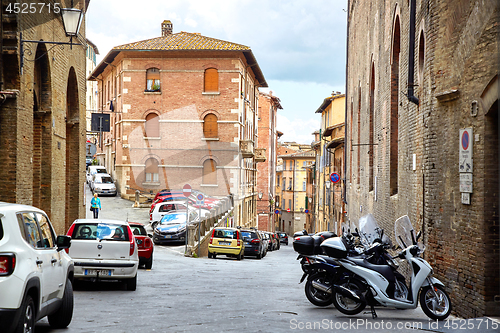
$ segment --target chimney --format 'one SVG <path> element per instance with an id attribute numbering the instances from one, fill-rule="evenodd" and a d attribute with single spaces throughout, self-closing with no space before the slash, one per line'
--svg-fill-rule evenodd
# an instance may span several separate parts
<path id="1" fill-rule="evenodd" d="M 164 20 L 161 25 L 162 38 L 163 37 L 169 35 L 171 35 L 173 30 L 173 25 L 170 20 Z"/>

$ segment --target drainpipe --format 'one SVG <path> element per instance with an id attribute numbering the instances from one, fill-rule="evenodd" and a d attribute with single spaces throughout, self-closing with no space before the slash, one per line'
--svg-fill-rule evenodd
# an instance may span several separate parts
<path id="1" fill-rule="evenodd" d="M 409 101 L 419 106 L 419 100 L 414 94 L 414 62 L 415 40 L 415 32 L 416 10 L 416 0 L 411 0 L 410 9 L 410 19 L 409 44 L 408 67 L 409 65 L 408 72 L 408 92 L 407 97 Z"/>
<path id="2" fill-rule="evenodd" d="M 347 204 L 346 193 L 347 171 L 347 155 L 348 129 L 349 125 L 347 121 L 348 119 L 348 114 L 347 110 L 348 104 L 348 78 L 349 68 L 348 64 L 349 58 L 349 23 L 350 19 L 349 16 L 351 4 L 351 0 L 348 0 L 347 9 L 347 22 L 346 55 L 346 74 L 345 97 L 345 118 L 344 124 L 345 122 L 344 131 L 344 149 L 343 156 L 344 160 L 343 180 L 343 191 L 342 199 L 345 207 Z M 342 216 L 344 220 L 344 213 L 342 210 Z"/>

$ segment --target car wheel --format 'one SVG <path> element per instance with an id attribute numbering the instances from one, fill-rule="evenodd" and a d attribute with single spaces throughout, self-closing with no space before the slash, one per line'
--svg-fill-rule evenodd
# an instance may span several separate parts
<path id="1" fill-rule="evenodd" d="M 133 278 L 129 279 L 126 280 L 127 290 L 131 291 L 135 291 L 136 290 L 137 282 L 137 276 L 136 274 Z"/>
<path id="2" fill-rule="evenodd" d="M 216 253 L 213 253 L 212 255 L 213 259 L 216 259 Z"/>
<path id="3" fill-rule="evenodd" d="M 35 328 L 35 305 L 33 300 L 31 296 L 27 295 L 23 302 L 21 306 L 21 317 L 16 327 L 14 332 L 17 333 L 33 332 Z"/>
<path id="4" fill-rule="evenodd" d="M 51 327 L 56 328 L 63 328 L 67 327 L 70 323 L 72 319 L 73 310 L 74 304 L 73 291 L 72 282 L 67 278 L 63 297 L 61 305 L 59 309 L 53 314 L 48 316 L 48 320 Z"/>
<path id="5" fill-rule="evenodd" d="M 242 254 L 241 253 L 237 255 L 237 260 L 242 260 Z"/>
<path id="6" fill-rule="evenodd" d="M 151 254 L 151 256 L 145 264 L 145 268 L 147 269 L 151 269 L 152 268 L 153 260 L 153 254 Z"/>
<path id="7" fill-rule="evenodd" d="M 262 254 L 260 253 L 257 254 L 257 259 L 261 259 L 262 258 Z"/>
<path id="8" fill-rule="evenodd" d="M 209 251 L 208 253 L 208 258 L 211 258 L 212 256 L 212 255 Z"/>

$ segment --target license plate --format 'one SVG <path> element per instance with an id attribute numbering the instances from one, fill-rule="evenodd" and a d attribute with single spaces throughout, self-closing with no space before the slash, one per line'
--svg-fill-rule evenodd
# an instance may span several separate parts
<path id="1" fill-rule="evenodd" d="M 85 275 L 95 275 L 99 274 L 101 276 L 111 276 L 111 270 L 102 270 L 86 269 L 85 271 Z"/>
<path id="2" fill-rule="evenodd" d="M 219 242 L 219 245 L 231 245 L 231 242 Z"/>
<path id="3" fill-rule="evenodd" d="M 166 235 L 165 238 L 168 239 L 172 238 L 172 236 L 170 235 Z"/>

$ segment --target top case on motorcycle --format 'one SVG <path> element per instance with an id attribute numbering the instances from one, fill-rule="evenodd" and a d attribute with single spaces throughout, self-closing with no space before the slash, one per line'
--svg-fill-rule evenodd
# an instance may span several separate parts
<path id="1" fill-rule="evenodd" d="M 293 247 L 295 251 L 301 254 L 308 255 L 321 254 L 322 252 L 320 245 L 324 239 L 320 236 L 315 236 L 304 235 L 295 238 L 293 243 Z"/>
<path id="2" fill-rule="evenodd" d="M 369 262 L 362 258 L 350 258 L 347 260 L 349 260 L 355 263 L 356 265 L 370 269 L 378 272 L 382 275 L 391 283 L 395 283 L 395 277 L 393 272 L 390 266 L 386 265 L 379 265 L 373 264 Z"/>

